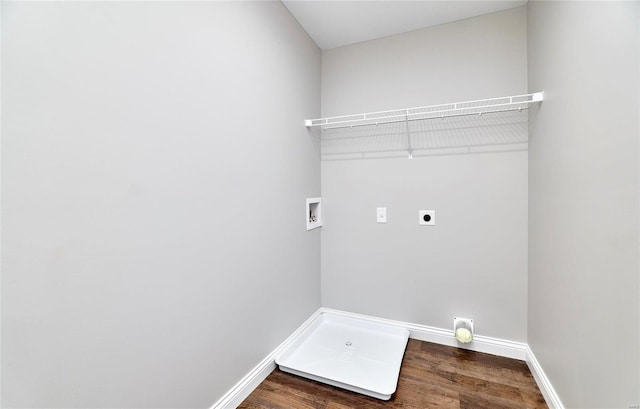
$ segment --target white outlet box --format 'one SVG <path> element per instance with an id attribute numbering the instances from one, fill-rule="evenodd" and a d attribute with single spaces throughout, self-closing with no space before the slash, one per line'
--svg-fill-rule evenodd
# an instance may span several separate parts
<path id="1" fill-rule="evenodd" d="M 432 226 L 436 224 L 435 219 L 435 210 L 419 210 L 419 225 L 425 225 Z"/>
<path id="2" fill-rule="evenodd" d="M 376 219 L 377 223 L 386 223 L 387 221 L 387 215 L 386 208 L 384 207 L 378 207 L 377 210 L 377 214 Z"/>

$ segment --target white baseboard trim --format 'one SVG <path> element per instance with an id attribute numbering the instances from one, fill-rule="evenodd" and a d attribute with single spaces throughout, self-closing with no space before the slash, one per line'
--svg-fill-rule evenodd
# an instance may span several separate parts
<path id="1" fill-rule="evenodd" d="M 213 405 L 210 409 L 235 409 L 254 390 L 258 387 L 258 385 L 276 368 L 275 360 L 277 356 L 285 350 L 302 335 L 309 326 L 321 315 L 322 311 L 318 310 L 313 314 L 290 336 L 266 357 Z"/>
<path id="2" fill-rule="evenodd" d="M 388 325 L 397 326 L 409 329 L 411 334 L 409 338 L 450 346 L 516 359 L 525 361 L 527 357 L 527 344 L 484 336 L 474 335 L 473 341 L 468 344 L 461 344 L 456 341 L 454 334 L 453 329 L 450 330 L 405 322 L 380 318 L 366 315 L 352 313 L 325 308 L 321 308 L 320 312 L 355 318 Z"/>
<path id="3" fill-rule="evenodd" d="M 527 357 L 526 362 L 545 400 L 550 409 L 563 409 L 565 408 L 547 376 L 529 346 L 527 344 Z"/>
<path id="4" fill-rule="evenodd" d="M 210 409 L 234 409 L 276 368 L 275 359 L 294 342 L 323 314 L 331 314 L 360 319 L 383 324 L 406 328 L 410 330 L 410 338 L 450 346 L 526 361 L 547 403 L 551 409 L 565 409 L 532 352 L 526 343 L 517 342 L 478 335 L 474 335 L 474 339 L 471 343 L 464 345 L 459 344 L 455 339 L 453 331 L 439 328 L 370 316 L 326 308 L 320 308 L 308 319 L 289 337 L 265 358 L 213 405 Z"/>

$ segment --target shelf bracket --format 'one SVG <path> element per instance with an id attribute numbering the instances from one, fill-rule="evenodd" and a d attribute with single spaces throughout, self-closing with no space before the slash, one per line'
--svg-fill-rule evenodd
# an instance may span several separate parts
<path id="1" fill-rule="evenodd" d="M 411 136 L 410 132 L 408 116 L 409 116 L 409 111 L 407 108 L 405 111 L 405 129 L 407 137 L 408 153 L 408 159 L 412 159 L 413 157 L 413 151 L 411 141 Z"/>
<path id="2" fill-rule="evenodd" d="M 539 102 L 543 101 L 544 97 L 544 92 L 537 92 L 532 94 L 532 102 Z"/>

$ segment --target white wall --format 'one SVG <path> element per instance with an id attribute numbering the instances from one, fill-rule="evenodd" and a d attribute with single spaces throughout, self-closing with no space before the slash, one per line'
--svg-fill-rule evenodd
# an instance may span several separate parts
<path id="1" fill-rule="evenodd" d="M 454 315 L 474 318 L 478 334 L 526 342 L 527 251 L 527 151 L 392 159 L 322 161 L 322 190 L 325 222 L 322 235 L 322 306 L 450 329 Z M 328 116 L 519 94 L 527 92 L 526 31 L 526 9 L 518 8 L 497 13 L 327 51 L 322 53 L 322 114 Z M 436 209 L 436 227 L 418 226 L 418 209 Z M 388 224 L 375 223 L 376 207 L 388 207 Z"/>
<path id="2" fill-rule="evenodd" d="M 306 232 L 303 217 L 305 198 L 320 195 L 318 154 L 300 119 L 319 115 L 320 52 L 280 2 L 18 2 L 2 2 L 2 248 L 2 407 L 183 407 L 208 407 L 284 339 L 319 307 L 320 231 Z"/>
<path id="3" fill-rule="evenodd" d="M 531 1 L 528 5 L 528 41 L 529 85 L 531 90 L 545 89 L 545 101 L 530 123 L 529 180 L 529 301 L 528 342 L 567 408 L 627 408 L 640 403 L 639 283 L 638 246 L 638 71 L 638 2 L 553 2 Z"/>

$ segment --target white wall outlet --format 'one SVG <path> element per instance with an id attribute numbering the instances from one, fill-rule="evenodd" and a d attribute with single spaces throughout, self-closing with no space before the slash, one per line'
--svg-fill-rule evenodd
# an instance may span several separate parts
<path id="1" fill-rule="evenodd" d="M 435 210 L 419 210 L 419 225 L 434 225 L 436 224 L 435 219 Z"/>
<path id="2" fill-rule="evenodd" d="M 384 207 L 378 207 L 377 210 L 377 214 L 376 219 L 377 223 L 386 223 L 387 221 L 387 215 L 386 208 Z"/>

